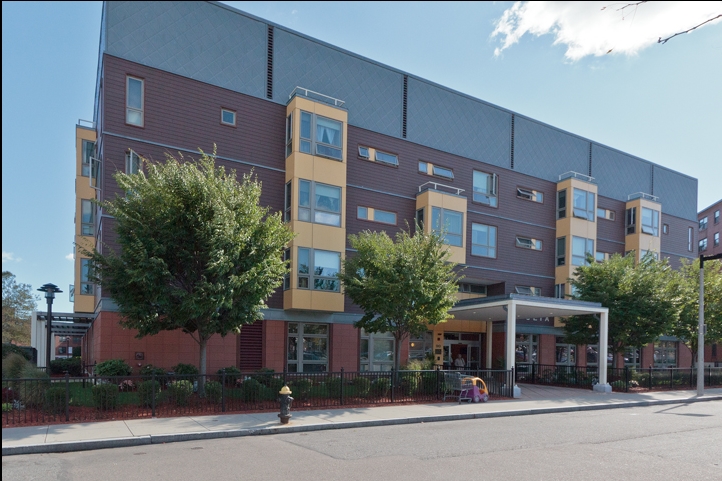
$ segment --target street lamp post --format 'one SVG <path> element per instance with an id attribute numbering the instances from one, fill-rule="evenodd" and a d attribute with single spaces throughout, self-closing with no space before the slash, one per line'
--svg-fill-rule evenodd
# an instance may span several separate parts
<path id="1" fill-rule="evenodd" d="M 45 296 L 47 304 L 46 329 L 46 372 L 50 374 L 51 345 L 52 319 L 52 306 L 55 293 L 63 293 L 55 284 L 48 283 L 37 289 L 38 291 L 45 292 Z"/>
<path id="2" fill-rule="evenodd" d="M 704 338 L 705 334 L 704 313 L 704 262 L 708 260 L 722 259 L 722 253 L 709 256 L 700 255 L 699 288 L 699 311 L 697 356 L 697 396 L 704 396 Z"/>

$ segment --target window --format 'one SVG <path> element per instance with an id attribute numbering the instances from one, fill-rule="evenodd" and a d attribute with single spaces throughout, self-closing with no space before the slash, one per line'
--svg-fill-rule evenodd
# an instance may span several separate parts
<path id="1" fill-rule="evenodd" d="M 95 143 L 87 140 L 82 140 L 82 160 L 81 175 L 85 177 L 89 177 L 91 170 L 91 158 L 93 157 L 95 149 Z"/>
<path id="2" fill-rule="evenodd" d="M 561 299 L 565 298 L 566 293 L 565 290 L 565 284 L 563 283 L 561 284 L 555 284 L 555 290 L 554 297 L 557 298 Z"/>
<path id="3" fill-rule="evenodd" d="M 376 150 L 375 153 L 375 161 L 392 165 L 398 165 L 398 156 L 396 155 L 383 152 Z M 453 179 L 453 173 L 452 176 Z"/>
<path id="4" fill-rule="evenodd" d="M 288 372 L 326 372 L 328 368 L 328 350 L 329 326 L 325 324 L 297 323 L 288 323 L 288 330 L 287 359 L 287 368 Z"/>
<path id="5" fill-rule="evenodd" d="M 707 248 L 707 238 L 705 238 L 698 241 L 698 251 L 701 252 L 705 251 Z"/>
<path id="6" fill-rule="evenodd" d="M 497 193 L 498 183 L 498 179 L 497 175 L 474 170 L 473 173 L 473 201 L 494 207 L 497 207 L 498 203 Z"/>
<path id="7" fill-rule="evenodd" d="M 515 357 L 516 363 L 537 363 L 538 355 L 538 335 L 522 334 L 516 334 L 516 353 Z"/>
<path id="8" fill-rule="evenodd" d="M 636 233 L 636 207 L 633 207 L 626 210 L 625 226 L 626 230 L 626 235 L 630 235 Z"/>
<path id="9" fill-rule="evenodd" d="M 560 237 L 562 238 L 557 238 L 556 243 L 556 266 L 565 266 L 566 237 Z"/>
<path id="10" fill-rule="evenodd" d="M 144 126 L 144 80 L 128 76 L 126 83 L 126 123 L 132 125 L 141 127 Z"/>
<path id="11" fill-rule="evenodd" d="M 471 255 L 494 258 L 496 257 L 496 239 L 497 227 L 480 224 L 472 223 L 472 238 Z"/>
<path id="12" fill-rule="evenodd" d="M 718 232 L 714 234 L 714 239 L 713 244 L 715 247 L 720 245 L 720 233 Z"/>
<path id="13" fill-rule="evenodd" d="M 658 260 L 660 255 L 656 252 L 651 250 L 640 250 L 640 259 L 642 259 L 649 254 L 651 255 L 653 259 Z"/>
<path id="14" fill-rule="evenodd" d="M 559 365 L 576 366 L 576 345 L 566 343 L 564 337 L 560 336 L 556 336 L 556 364 Z"/>
<path id="15" fill-rule="evenodd" d="M 659 236 L 659 212 L 642 206 L 642 219 L 641 225 L 642 233 L 649 234 L 655 236 Z"/>
<path id="16" fill-rule="evenodd" d="M 79 294 L 84 295 L 94 295 L 94 284 L 90 280 L 91 274 L 91 270 L 90 259 L 81 259 L 81 285 Z"/>
<path id="17" fill-rule="evenodd" d="M 441 177 L 450 180 L 454 180 L 454 175 L 452 170 L 448 168 L 439 166 L 425 161 L 419 161 L 418 168 L 420 173 Z"/>
<path id="18" fill-rule="evenodd" d="M 311 288 L 315 290 L 333 291 L 338 292 L 340 283 L 336 276 L 340 270 L 340 253 L 299 247 L 298 252 L 298 288 L 305 289 Z"/>
<path id="19" fill-rule="evenodd" d="M 286 157 L 290 156 L 293 150 L 292 142 L 293 136 L 293 114 L 287 115 L 286 124 Z"/>
<path id="20" fill-rule="evenodd" d="M 714 217 L 713 215 L 715 225 L 719 223 L 720 217 L 720 211 L 718 210 L 714 212 Z"/>
<path id="21" fill-rule="evenodd" d="M 688 229 L 688 251 L 691 252 L 693 251 L 693 237 L 694 239 L 693 229 L 694 228 L 690 227 Z"/>
<path id="22" fill-rule="evenodd" d="M 286 265 L 288 269 L 284 275 L 283 288 L 285 290 L 289 290 L 291 287 L 291 279 L 290 275 L 291 263 L 291 252 L 289 248 L 283 250 L 283 260 Z"/>
<path id="23" fill-rule="evenodd" d="M 236 125 L 236 112 L 231 110 L 225 109 L 221 109 L 221 123 L 225 125 L 234 126 Z"/>
<path id="24" fill-rule="evenodd" d="M 624 356 L 624 365 L 627 367 L 637 367 L 637 368 L 641 367 L 641 350 L 638 348 L 629 348 L 629 347 L 625 349 Z"/>
<path id="25" fill-rule="evenodd" d="M 74 303 L 75 301 L 75 287 L 72 283 L 70 286 L 69 284 L 69 301 L 70 303 Z"/>
<path id="26" fill-rule="evenodd" d="M 707 229 L 708 219 L 707 215 L 699 220 L 699 230 L 702 230 Z"/>
<path id="27" fill-rule="evenodd" d="M 343 161 L 342 148 L 342 122 L 319 116 L 301 110 L 300 151 L 305 153 L 327 157 L 337 160 Z"/>
<path id="28" fill-rule="evenodd" d="M 594 254 L 594 240 L 573 236 L 572 239 L 572 266 L 579 266 L 588 265 L 586 254 Z"/>
<path id="29" fill-rule="evenodd" d="M 542 250 L 542 240 L 516 236 L 516 246 L 518 247 L 530 249 L 535 250 Z"/>
<path id="30" fill-rule="evenodd" d="M 598 262 L 602 262 L 609 259 L 610 255 L 611 254 L 607 253 L 597 251 L 595 254 L 595 260 Z"/>
<path id="31" fill-rule="evenodd" d="M 409 360 L 418 360 L 422 361 L 426 359 L 427 355 L 432 354 L 433 348 L 433 335 L 431 331 L 428 331 L 420 336 L 409 335 Z"/>
<path id="32" fill-rule="evenodd" d="M 363 206 L 357 206 L 357 218 L 367 220 L 383 223 L 389 224 L 396 225 L 396 220 L 397 218 L 395 213 L 378 209 L 365 207 Z"/>
<path id="33" fill-rule="evenodd" d="M 463 245 L 463 213 L 436 207 L 432 207 L 432 229 L 437 232 L 442 232 L 442 226 L 445 231 L 444 236 L 444 242 L 449 245 L 460 247 Z"/>
<path id="34" fill-rule="evenodd" d="M 358 149 L 358 156 L 364 159 L 370 160 L 370 155 L 369 148 L 367 147 L 359 146 Z"/>
<path id="35" fill-rule="evenodd" d="M 100 189 L 101 185 L 101 174 L 102 172 L 101 167 L 101 163 L 100 159 L 94 158 L 90 158 L 90 170 L 89 185 L 93 188 Z"/>
<path id="36" fill-rule="evenodd" d="M 653 352 L 654 367 L 659 367 L 663 368 L 670 367 L 676 367 L 677 363 L 676 359 L 677 349 L 677 343 L 672 341 L 659 341 L 654 343 L 654 354 Z"/>
<path id="37" fill-rule="evenodd" d="M 597 208 L 597 217 L 601 219 L 604 219 L 614 221 L 615 219 L 615 212 L 611 210 L 601 208 Z"/>
<path id="38" fill-rule="evenodd" d="M 566 218 L 566 189 L 557 192 L 557 219 Z"/>
<path id="39" fill-rule="evenodd" d="M 527 200 L 533 201 L 534 202 L 543 203 L 543 193 L 538 191 L 519 187 L 517 189 L 517 197 Z"/>
<path id="40" fill-rule="evenodd" d="M 291 213 L 292 215 L 292 180 L 285 184 L 284 203 L 284 222 L 290 222 L 292 218 Z"/>
<path id="41" fill-rule="evenodd" d="M 91 201 L 92 200 L 81 199 L 81 235 L 86 236 L 94 236 L 94 218 L 95 210 Z"/>
<path id="42" fill-rule="evenodd" d="M 459 292 L 464 293 L 474 294 L 478 294 L 482 296 L 487 296 L 487 286 L 483 285 L 472 284 L 466 283 L 459 283 Z"/>
<path id="43" fill-rule="evenodd" d="M 140 157 L 137 153 L 131 150 L 126 154 L 125 163 L 125 173 L 129 175 L 133 174 L 137 174 L 140 170 L 141 166 L 141 161 Z"/>
<path id="44" fill-rule="evenodd" d="M 385 152 L 372 148 L 364 146 L 358 146 L 358 154 L 360 158 L 374 162 L 376 162 L 393 166 L 398 166 L 399 162 L 398 155 Z"/>
<path id="45" fill-rule="evenodd" d="M 541 288 L 536 287 L 524 286 L 515 286 L 515 289 L 516 293 L 531 296 L 541 296 Z"/>
<path id="46" fill-rule="evenodd" d="M 586 351 L 587 365 L 590 366 L 598 366 L 599 362 L 599 348 L 598 343 L 594 345 L 587 345 L 587 353 Z M 613 357 L 613 352 L 611 346 L 608 346 L 607 353 L 607 365 L 610 366 L 612 365 Z"/>
<path id="47" fill-rule="evenodd" d="M 422 227 L 424 223 L 424 208 L 423 208 L 416 210 L 416 215 L 415 220 L 419 227 Z"/>
<path id="48" fill-rule="evenodd" d="M 65 354 L 66 352 L 66 348 L 65 346 L 62 346 L 58 347 L 58 353 L 61 354 Z"/>
<path id="49" fill-rule="evenodd" d="M 662 230 L 665 235 L 669 233 L 669 225 L 667 224 L 663 224 L 663 228 Z"/>
<path id="50" fill-rule="evenodd" d="M 300 179 L 299 182 L 299 198 L 298 219 L 302 221 L 311 222 L 341 227 L 341 189 L 342 188 Z"/>
<path id="51" fill-rule="evenodd" d="M 585 191 L 580 189 L 574 188 L 573 191 L 573 213 L 574 217 L 582 218 L 590 221 L 594 221 L 595 203 L 595 193 Z"/>
<path id="52" fill-rule="evenodd" d="M 363 328 L 361 332 L 360 353 L 360 363 L 361 371 L 391 371 L 394 363 L 394 355 L 395 351 L 393 334 L 389 332 L 385 333 L 367 333 Z"/>

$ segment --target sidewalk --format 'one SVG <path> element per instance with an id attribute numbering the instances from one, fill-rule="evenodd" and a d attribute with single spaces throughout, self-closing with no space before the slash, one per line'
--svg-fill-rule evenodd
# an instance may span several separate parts
<path id="1" fill-rule="evenodd" d="M 522 397 L 515 400 L 493 401 L 486 403 L 450 403 L 402 405 L 327 410 L 293 411 L 289 425 L 281 425 L 276 413 L 237 414 L 145 419 L 134 420 L 8 428 L 2 429 L 2 455 L 66 452 L 194 440 L 360 427 L 541 414 L 708 401 L 722 402 L 722 389 L 707 389 L 703 398 L 696 397 L 695 391 L 682 391 L 602 394 L 584 390 L 533 385 L 521 385 Z"/>

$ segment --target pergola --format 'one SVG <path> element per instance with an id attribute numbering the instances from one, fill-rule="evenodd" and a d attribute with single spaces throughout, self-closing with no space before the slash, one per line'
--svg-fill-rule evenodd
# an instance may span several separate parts
<path id="1" fill-rule="evenodd" d="M 85 335 L 95 318 L 95 313 L 72 313 L 52 312 L 51 333 L 60 336 L 73 336 L 81 337 Z M 40 367 L 44 367 L 47 331 L 45 326 L 47 321 L 47 312 L 39 311 L 34 311 L 32 317 L 31 340 L 31 345 L 37 349 L 38 353 L 38 362 Z"/>
<path id="2" fill-rule="evenodd" d="M 602 307 L 600 303 L 514 294 L 507 295 L 465 300 L 460 301 L 449 311 L 458 319 L 483 322 L 487 322 L 487 333 L 492 333 L 492 322 L 497 321 L 506 321 L 505 354 L 506 368 L 512 370 L 515 366 L 516 336 L 516 325 L 518 319 L 525 319 L 551 317 L 568 317 L 582 315 L 599 315 L 599 352 L 603 353 L 607 352 L 608 338 L 608 308 Z M 611 387 L 607 382 L 607 362 L 599 362 L 599 381 L 594 387 L 594 391 L 605 392 L 611 392 Z M 492 335 L 486 335 L 486 367 L 491 368 Z M 519 387 L 514 385 L 514 397 L 519 397 L 521 392 Z"/>

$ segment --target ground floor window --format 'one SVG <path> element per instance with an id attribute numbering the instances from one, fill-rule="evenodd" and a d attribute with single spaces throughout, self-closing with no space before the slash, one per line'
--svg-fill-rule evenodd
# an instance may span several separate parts
<path id="1" fill-rule="evenodd" d="M 287 363 L 287 368 L 288 372 L 326 372 L 328 369 L 328 350 L 329 328 L 329 324 L 299 323 L 288 323 Z"/>
<path id="2" fill-rule="evenodd" d="M 641 368 L 641 350 L 638 348 L 626 348 L 624 355 L 624 366 L 632 368 Z"/>
<path id="3" fill-rule="evenodd" d="M 515 363 L 532 363 L 536 364 L 538 361 L 538 335 L 522 334 L 516 334 L 516 350 Z"/>
<path id="4" fill-rule="evenodd" d="M 662 368 L 677 367 L 677 342 L 671 341 L 658 341 L 654 343 L 654 367 Z"/>
<path id="5" fill-rule="evenodd" d="M 360 367 L 361 371 L 389 371 L 393 368 L 394 362 L 394 339 L 392 333 L 368 333 L 362 329 L 361 332 L 360 357 Z"/>
<path id="6" fill-rule="evenodd" d="M 563 336 L 556 336 L 556 365 L 565 365 L 572 366 L 576 365 L 576 345 L 566 343 Z"/>
<path id="7" fill-rule="evenodd" d="M 599 344 L 593 345 L 587 345 L 586 350 L 586 360 L 588 366 L 598 366 L 600 357 L 599 354 Z M 613 352 L 610 345 L 608 346 L 607 353 L 607 365 L 611 367 L 613 360 Z"/>
<path id="8" fill-rule="evenodd" d="M 415 360 L 418 361 L 424 361 L 428 355 L 431 355 L 433 346 L 433 335 L 431 331 L 428 331 L 422 335 L 417 337 L 411 336 L 409 340 L 409 361 Z"/>
<path id="9" fill-rule="evenodd" d="M 444 332 L 443 360 L 443 365 L 444 369 L 478 369 L 480 366 L 480 334 L 474 333 Z"/>

